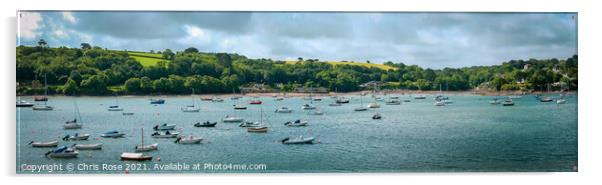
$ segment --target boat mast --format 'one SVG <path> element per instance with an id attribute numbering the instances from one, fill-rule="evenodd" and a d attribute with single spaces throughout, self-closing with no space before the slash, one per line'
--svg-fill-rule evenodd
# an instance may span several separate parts
<path id="1" fill-rule="evenodd" d="M 144 133 L 143 135 L 144 132 L 142 127 L 141 129 L 141 144 L 142 150 L 141 148 L 142 153 L 141 151 L 142 154 L 144 150 L 144 135 L 143 137 Z"/>

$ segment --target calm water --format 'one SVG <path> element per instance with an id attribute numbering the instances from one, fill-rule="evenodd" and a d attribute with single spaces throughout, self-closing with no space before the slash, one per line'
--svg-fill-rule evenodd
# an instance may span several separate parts
<path id="1" fill-rule="evenodd" d="M 200 113 L 183 113 L 180 108 L 191 103 L 191 97 L 167 97 L 165 105 L 150 105 L 147 97 L 119 97 L 119 104 L 128 112 L 134 112 L 134 116 L 123 116 L 121 112 L 108 112 L 107 107 L 115 102 L 115 97 L 50 97 L 49 104 L 56 107 L 55 111 L 33 111 L 29 108 L 17 108 L 17 173 L 32 173 L 28 171 L 21 171 L 22 165 L 64 164 L 105 164 L 126 165 L 119 159 L 122 152 L 132 152 L 135 145 L 140 143 L 141 127 L 145 132 L 144 143 L 159 143 L 159 150 L 146 153 L 162 160 L 146 162 L 127 162 L 127 164 L 145 165 L 146 171 L 129 171 L 135 173 L 244 172 L 403 172 L 476 171 L 577 171 L 577 95 L 569 95 L 567 104 L 541 103 L 531 96 L 516 99 L 513 108 L 488 104 L 492 97 L 467 95 L 449 96 L 454 102 L 451 106 L 435 107 L 431 96 L 424 100 L 413 100 L 397 105 L 386 105 L 380 101 L 381 108 L 358 113 L 352 110 L 360 104 L 359 97 L 353 97 L 351 103 L 338 107 L 328 107 L 333 100 L 325 96 L 321 102 L 314 102 L 325 114 L 320 116 L 307 114 L 300 106 L 308 102 L 299 97 L 276 101 L 272 98 L 262 97 L 263 105 L 248 105 L 249 97 L 238 100 L 249 108 L 236 111 L 231 108 L 235 101 L 227 98 L 221 104 L 195 100 L 202 108 Z M 89 141 L 77 141 L 81 143 L 104 143 L 103 149 L 98 151 L 85 150 L 75 159 L 48 159 L 43 155 L 50 148 L 33 148 L 27 145 L 31 140 L 42 141 L 54 140 L 75 132 L 92 135 Z M 218 123 L 215 128 L 197 128 L 192 125 L 200 121 L 220 121 L 226 114 L 235 115 L 253 121 L 259 121 L 260 108 L 269 122 L 269 132 L 264 134 L 248 133 L 236 123 Z M 208 163 L 215 164 L 265 164 L 266 170 L 154 170 L 155 164 L 178 164 Z M 161 123 L 177 124 L 177 129 L 184 135 L 195 135 L 204 137 L 203 143 L 198 145 L 182 145 L 173 143 L 174 139 L 151 139 L 152 126 Z M 317 137 L 318 143 L 311 145 L 284 145 L 277 141 L 286 137 L 300 135 Z M 64 121 L 74 118 L 74 98 L 79 106 L 84 125 L 81 130 L 63 130 Z M 112 130 L 118 130 L 127 134 L 126 138 L 110 139 L 100 138 L 100 134 Z M 309 127 L 287 128 L 282 123 L 297 119 L 309 120 Z M 83 171 L 64 171 L 52 173 L 124 173 L 124 170 L 106 171 L 87 170 Z M 293 114 L 273 113 L 280 105 L 294 109 Z M 378 111 L 383 116 L 383 120 L 372 120 L 371 116 Z M 373 100 L 366 95 L 363 99 L 364 105 Z M 70 145 L 77 142 L 60 141 L 59 145 Z M 32 97 L 22 97 L 30 102 Z M 410 99 L 407 95 L 400 99 Z"/>

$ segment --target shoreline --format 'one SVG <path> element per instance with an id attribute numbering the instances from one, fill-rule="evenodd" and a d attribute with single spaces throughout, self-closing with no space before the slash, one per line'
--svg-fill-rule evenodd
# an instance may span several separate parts
<path id="1" fill-rule="evenodd" d="M 427 95 L 437 95 L 441 94 L 448 95 L 456 95 L 454 96 L 463 95 L 488 96 L 498 96 L 521 95 L 551 94 L 562 93 L 558 91 L 543 92 L 539 91 L 529 92 L 515 91 L 501 91 L 497 92 L 481 91 L 447 91 L 429 90 L 425 91 L 413 90 L 389 90 L 378 92 L 377 95 L 395 94 L 396 95 L 414 95 L 418 94 Z M 309 96 L 311 93 L 304 93 L 292 92 L 288 93 L 276 92 L 267 92 L 263 93 L 246 93 L 244 96 L 258 97 L 281 97 L 285 96 L 290 97 L 302 97 Z M 358 91 L 338 93 L 333 92 L 323 93 L 313 93 L 313 96 L 319 97 L 330 96 L 350 96 L 364 94 L 371 94 L 373 91 L 365 90 L 363 91 Z M 168 94 L 164 95 L 117 95 L 117 97 L 147 97 L 151 98 L 156 97 L 188 97 L 192 94 Z M 226 93 L 220 94 L 216 93 L 214 94 L 196 94 L 192 95 L 201 98 L 208 98 L 213 97 L 228 98 L 238 96 L 243 96 L 242 94 Z M 115 97 L 115 95 L 81 95 L 77 96 L 57 95 L 46 95 L 49 97 L 100 97 L 98 98 L 107 97 Z M 16 97 L 29 97 L 42 96 L 44 95 L 16 95 Z M 579 91 L 565 91 L 570 94 L 575 94 Z"/>

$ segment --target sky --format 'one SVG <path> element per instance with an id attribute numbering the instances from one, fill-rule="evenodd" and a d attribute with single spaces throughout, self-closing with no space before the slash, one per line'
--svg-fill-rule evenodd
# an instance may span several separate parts
<path id="1" fill-rule="evenodd" d="M 250 58 L 270 58 L 276 60 L 295 60 L 299 57 L 324 61 L 353 61 L 379 63 L 390 61 L 437 69 L 448 67 L 459 67 L 489 65 L 495 65 L 514 59 L 541 59 L 554 58 L 565 59 L 577 53 L 577 15 L 573 13 L 436 13 L 320 12 L 123 12 L 97 11 L 89 12 L 81 11 L 23 11 L 18 13 L 17 45 L 35 45 L 40 38 L 46 40 L 51 47 L 65 46 L 70 47 L 78 47 L 84 42 L 92 45 L 115 50 L 148 51 L 170 50 L 180 51 L 192 46 L 204 52 L 222 52 L 242 54 Z"/>

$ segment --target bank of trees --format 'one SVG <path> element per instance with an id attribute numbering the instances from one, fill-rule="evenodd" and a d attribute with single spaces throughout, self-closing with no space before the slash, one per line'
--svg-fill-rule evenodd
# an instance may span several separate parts
<path id="1" fill-rule="evenodd" d="M 50 93 L 71 95 L 150 94 L 188 94 L 193 90 L 197 93 L 227 93 L 249 84 L 265 84 L 272 88 L 284 91 L 291 91 L 300 86 L 310 87 L 322 87 L 343 92 L 361 90 L 360 84 L 372 81 L 385 82 L 384 88 L 395 88 L 433 90 L 438 89 L 440 84 L 450 90 L 467 90 L 478 87 L 493 90 L 544 90 L 549 87 L 575 90 L 577 86 L 577 55 L 563 60 L 554 59 L 536 60 L 514 60 L 493 66 L 480 66 L 459 68 L 425 69 L 415 65 L 406 65 L 402 63 L 388 62 L 384 63 L 397 69 L 386 70 L 358 65 L 334 65 L 314 59 L 300 59 L 293 63 L 268 59 L 250 59 L 242 55 L 225 53 L 203 53 L 192 47 L 182 51 L 173 51 L 169 49 L 160 52 L 162 57 L 169 62 L 159 62 L 151 66 L 143 66 L 124 51 L 109 50 L 83 43 L 81 48 L 22 46 L 17 47 L 17 56 L 16 71 L 19 94 L 34 94 L 43 92 L 43 84 L 45 76 L 50 87 Z"/>

